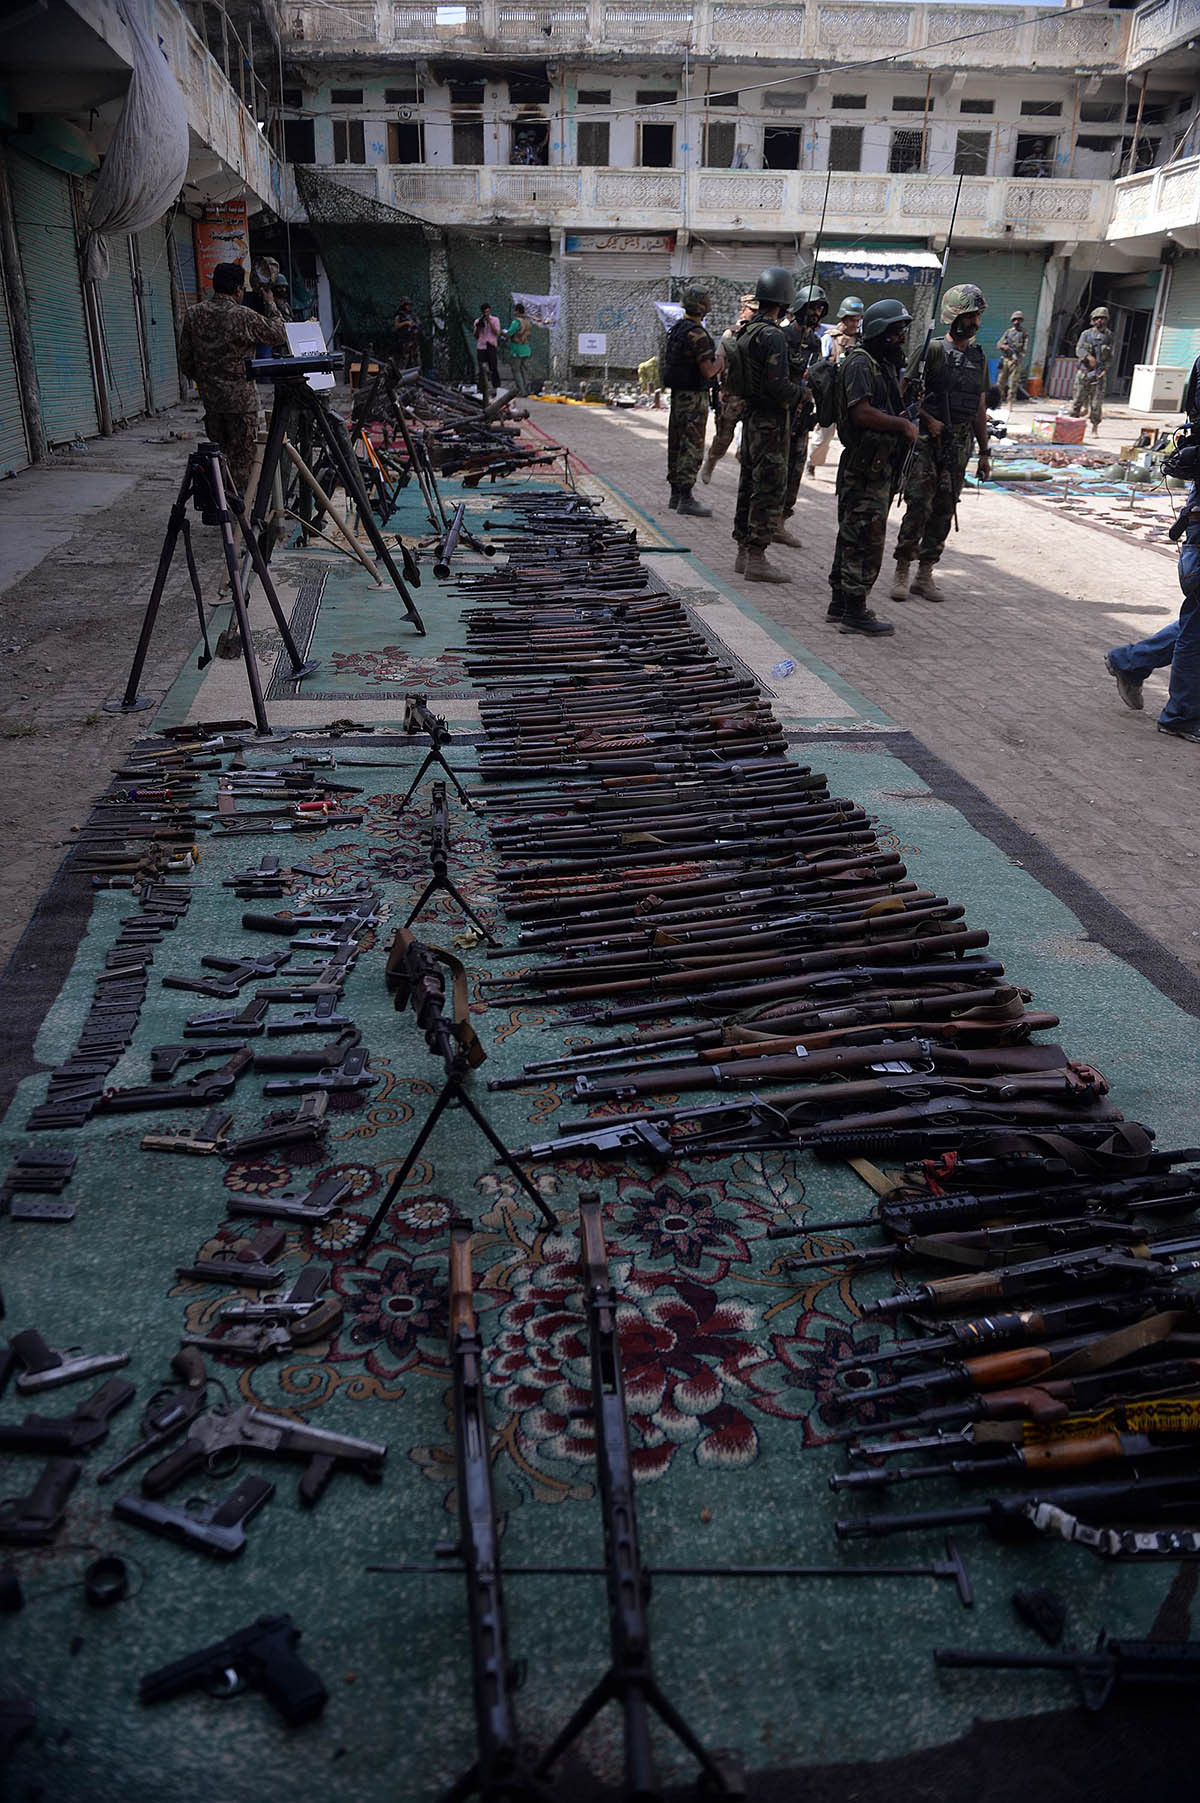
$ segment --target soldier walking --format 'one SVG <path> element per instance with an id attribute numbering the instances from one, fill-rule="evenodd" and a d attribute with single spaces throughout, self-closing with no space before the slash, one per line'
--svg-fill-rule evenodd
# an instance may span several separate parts
<path id="1" fill-rule="evenodd" d="M 1024 361 L 1029 342 L 1029 336 L 1024 327 L 1023 311 L 1017 310 L 1010 315 L 1010 324 L 996 343 L 1000 359 L 999 385 L 1004 403 L 1010 408 L 1017 403 L 1024 367 Z"/>
<path id="2" fill-rule="evenodd" d="M 246 277 L 239 262 L 218 263 L 212 275 L 213 297 L 187 310 L 180 332 L 178 360 L 182 373 L 196 383 L 205 411 L 204 425 L 207 436 L 223 453 L 235 491 L 245 499 L 256 449 L 259 404 L 257 388 L 246 372 L 246 362 L 260 344 L 282 351 L 288 350 L 287 334 L 269 289 L 262 290 L 263 314 L 242 305 Z"/>
<path id="3" fill-rule="evenodd" d="M 712 303 L 708 291 L 697 285 L 689 285 L 680 299 L 685 313 L 667 335 L 663 364 L 663 383 L 671 392 L 668 438 L 668 478 L 671 492 L 669 508 L 694 517 L 710 517 L 712 511 L 694 499 L 693 488 L 703 460 L 710 389 L 725 361 L 702 322 Z"/>
<path id="4" fill-rule="evenodd" d="M 1089 328 L 1080 335 L 1075 348 L 1075 355 L 1078 360 L 1071 412 L 1074 417 L 1090 416 L 1092 432 L 1096 436 L 1102 418 L 1107 372 L 1112 357 L 1113 343 L 1108 309 L 1098 306 L 1091 311 Z"/>
<path id="5" fill-rule="evenodd" d="M 792 302 L 793 286 L 790 271 L 773 265 L 762 272 L 755 287 L 756 316 L 738 332 L 735 347 L 741 369 L 740 387 L 748 404 L 743 423 L 741 469 L 733 532 L 738 548 L 734 569 L 753 581 L 788 582 L 787 574 L 769 562 L 765 552 L 778 527 L 786 494 L 792 410 L 800 396 L 800 386 L 790 373 L 787 341 L 779 321 Z"/>
<path id="6" fill-rule="evenodd" d="M 844 448 L 837 469 L 838 533 L 830 579 L 832 593 L 826 619 L 838 622 L 841 632 L 885 637 L 894 633 L 894 626 L 867 609 L 867 598 L 878 575 L 883 556 L 887 518 L 908 448 L 918 440 L 918 426 L 903 414 L 900 379 L 911 316 L 900 300 L 886 299 L 874 303 L 864 314 L 859 344 L 848 351 L 837 373 L 838 434 Z"/>
<path id="7" fill-rule="evenodd" d="M 857 296 L 847 296 L 840 305 L 836 326 L 823 340 L 823 355 L 836 366 L 840 365 L 849 349 L 856 343 L 864 310 L 864 303 Z M 810 478 L 815 477 L 817 468 L 824 465 L 830 444 L 836 433 L 836 422 L 827 426 L 817 425 L 811 437 L 807 469 Z"/>
<path id="8" fill-rule="evenodd" d="M 906 508 L 895 551 L 896 570 L 890 598 L 901 602 L 911 594 L 938 603 L 946 598 L 933 577 L 957 508 L 973 441 L 978 445 L 978 478 L 985 481 L 990 471 L 986 405 L 987 369 L 982 350 L 975 341 L 986 302 L 979 288 L 970 283 L 953 286 L 943 297 L 940 321 L 950 329 L 930 345 L 922 368 L 916 360 L 908 371 L 908 384 L 920 384 L 919 436 L 902 489 Z M 909 587 L 909 569 L 915 558 L 919 571 Z"/>
<path id="9" fill-rule="evenodd" d="M 774 542 L 797 548 L 803 543 L 785 524 L 794 512 L 808 455 L 809 436 L 816 419 L 816 412 L 807 378 L 809 366 L 820 358 L 824 349 L 818 328 L 829 309 L 825 291 L 813 281 L 802 286 L 796 298 L 791 322 L 784 328 L 792 377 L 800 384 L 801 393 L 792 414 L 787 482 L 782 513 L 773 536 Z"/>
<path id="10" fill-rule="evenodd" d="M 743 421 L 746 409 L 745 397 L 733 395 L 728 388 L 723 370 L 720 382 L 719 403 L 714 434 L 700 471 L 700 481 L 706 485 L 710 483 L 717 464 L 729 450 L 737 425 Z M 739 313 L 734 325 L 723 333 L 720 343 L 723 357 L 726 345 L 740 327 L 748 323 L 754 315 L 757 305 L 754 294 L 750 292 L 739 296 Z"/>

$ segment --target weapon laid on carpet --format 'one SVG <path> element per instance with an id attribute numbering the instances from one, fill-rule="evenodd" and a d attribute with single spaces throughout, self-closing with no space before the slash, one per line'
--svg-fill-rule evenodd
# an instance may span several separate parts
<path id="1" fill-rule="evenodd" d="M 446 1080 L 425 1122 L 399 1170 L 392 1179 L 375 1214 L 355 1249 L 360 1255 L 371 1244 L 415 1162 L 446 1107 L 456 1105 L 465 1109 L 552 1231 L 557 1229 L 557 1218 L 465 1088 L 468 1072 L 486 1060 L 486 1054 L 470 1024 L 466 973 L 460 961 L 447 952 L 423 945 L 406 927 L 397 930 L 390 947 L 387 968 L 387 982 L 399 1011 L 411 1006 L 431 1053 L 442 1061 Z M 445 1015 L 446 987 L 440 964 L 452 977 L 452 1015 Z"/>
<path id="2" fill-rule="evenodd" d="M 423 911 L 434 894 L 445 891 L 491 946 L 499 942 L 471 907 L 448 875 L 448 865 L 450 846 L 448 806 L 445 782 L 435 781 L 431 787 L 430 836 L 430 855 L 432 874 L 428 883 L 412 909 L 404 925 L 409 928 Z"/>
<path id="3" fill-rule="evenodd" d="M 49 1417 L 33 1413 L 16 1423 L 0 1423 L 0 1451 L 39 1452 L 71 1457 L 88 1451 L 106 1437 L 111 1417 L 131 1400 L 135 1393 L 134 1385 L 120 1379 L 110 1379 L 69 1415 Z"/>
<path id="4" fill-rule="evenodd" d="M 295 1650 L 302 1633 L 288 1614 L 261 1617 L 249 1626 L 212 1645 L 141 1677 L 138 1698 L 145 1705 L 167 1700 L 193 1688 L 204 1688 L 210 1695 L 231 1696 L 246 1685 L 261 1691 L 289 1724 L 295 1726 L 314 1719 L 323 1709 L 329 1695 L 319 1676 L 299 1658 Z"/>
<path id="5" fill-rule="evenodd" d="M 185 1506 L 175 1507 L 131 1493 L 118 1496 L 113 1505 L 114 1517 L 213 1558 L 227 1560 L 242 1556 L 247 1542 L 244 1524 L 256 1515 L 276 1493 L 274 1483 L 247 1475 L 225 1499 L 204 1504 L 191 1497 Z"/>
<path id="6" fill-rule="evenodd" d="M 475 805 L 461 783 L 457 774 L 446 761 L 443 748 L 451 743 L 451 734 L 445 720 L 430 710 L 426 694 L 415 693 L 405 696 L 402 726 L 404 733 L 411 735 L 424 734 L 428 736 L 430 748 L 396 811 L 397 817 L 403 813 L 429 769 L 435 766 L 443 770 L 465 806 L 472 809 Z"/>
<path id="7" fill-rule="evenodd" d="M 42 1544 L 52 1539 L 62 1525 L 68 1500 L 82 1471 L 82 1465 L 72 1458 L 52 1457 L 47 1462 L 33 1488 L 25 1495 L 11 1495 L 0 1498 L 0 1543 L 28 1545 Z"/>
<path id="8" fill-rule="evenodd" d="M 1192 1687 L 1200 1684 L 1200 1641 L 1115 1639 L 1102 1630 L 1093 1652 L 1072 1651 L 1004 1654 L 936 1648 L 933 1655 L 935 1666 L 948 1669 L 1057 1670 L 1071 1673 L 1078 1681 L 1084 1706 L 1093 1713 L 1103 1709 L 1119 1686 L 1130 1685 L 1141 1688 Z"/>
<path id="9" fill-rule="evenodd" d="M 371 1484 L 381 1481 L 387 1450 L 386 1444 L 332 1432 L 245 1404 L 235 1409 L 215 1409 L 196 1420 L 182 1447 L 153 1464 L 142 1477 L 142 1494 L 153 1499 L 164 1495 L 187 1476 L 206 1467 L 215 1456 L 229 1451 L 306 1460 L 306 1469 L 298 1487 L 299 1500 L 308 1507 L 317 1503 L 336 1471 L 353 1470 Z"/>

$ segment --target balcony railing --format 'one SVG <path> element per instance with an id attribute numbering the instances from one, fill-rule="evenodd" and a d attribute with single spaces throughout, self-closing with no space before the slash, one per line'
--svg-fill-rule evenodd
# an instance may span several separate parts
<path id="1" fill-rule="evenodd" d="M 1171 165 L 1118 181 L 1114 185 L 1112 213 L 1106 236 L 1111 240 L 1153 235 L 1171 229 L 1200 225 L 1200 155 Z"/>
<path id="2" fill-rule="evenodd" d="M 282 214 L 294 215 L 297 202 L 290 168 L 280 161 L 253 117 L 229 83 L 223 71 L 177 5 L 167 0 L 155 0 L 152 12 L 153 27 L 185 100 L 189 122 L 196 139 L 211 148 L 260 200 Z"/>
<path id="3" fill-rule="evenodd" d="M 301 54 L 382 51 L 407 55 L 456 49 L 532 52 L 543 58 L 558 50 L 629 51 L 643 55 L 709 55 L 731 63 L 752 60 L 818 65 L 886 55 L 924 68 L 945 66 L 950 41 L 954 67 L 976 69 L 1099 70 L 1123 67 L 1130 15 L 1118 11 L 970 5 L 876 4 L 864 0 L 648 0 L 476 0 L 324 0 L 318 5 L 300 0 L 283 11 L 285 49 Z M 1200 7 L 1200 0 L 1155 0 L 1155 5 L 1179 12 Z"/>
<path id="4" fill-rule="evenodd" d="M 1142 6 L 1133 14 L 1130 27 L 1128 62 L 1130 66 L 1137 66 L 1200 33 L 1200 0 L 1150 0 L 1150 4 Z"/>
<path id="5" fill-rule="evenodd" d="M 329 177 L 438 224 L 482 225 L 512 221 L 551 227 L 667 230 L 687 225 L 701 231 L 815 232 L 825 199 L 825 173 L 546 167 L 538 169 L 480 165 L 443 167 L 414 166 L 326 170 Z M 1111 185 L 1106 182 L 979 178 L 964 179 L 958 210 L 957 234 L 973 239 L 1017 243 L 1103 237 L 1109 221 Z M 946 229 L 958 186 L 957 177 L 835 173 L 829 183 L 826 232 L 894 238 L 930 235 Z M 1135 183 L 1176 176 L 1176 171 L 1157 171 Z M 1168 184 L 1173 207 L 1177 191 Z"/>

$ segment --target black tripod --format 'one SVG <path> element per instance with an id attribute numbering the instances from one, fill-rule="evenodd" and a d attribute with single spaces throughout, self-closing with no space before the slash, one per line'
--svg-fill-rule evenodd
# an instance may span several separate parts
<path id="1" fill-rule="evenodd" d="M 255 365 L 256 376 L 270 376 L 275 390 L 260 476 L 250 513 L 250 524 L 261 550 L 271 508 L 274 483 L 280 467 L 284 441 L 295 421 L 305 421 L 313 435 L 321 440 L 348 496 L 355 502 L 363 528 L 402 601 L 407 614 L 418 634 L 425 635 L 426 628 L 408 587 L 379 528 L 356 461 L 340 423 L 329 413 L 316 392 L 309 388 L 302 374 L 271 375 L 267 365 Z M 419 569 L 411 553 L 403 548 L 402 557 L 409 580 L 416 586 L 420 581 Z"/>
<path id="2" fill-rule="evenodd" d="M 492 947 L 500 943 L 468 903 L 447 873 L 450 846 L 448 806 L 445 782 L 435 781 L 431 788 L 431 827 L 430 852 L 432 876 L 404 924 L 408 929 L 423 911 L 435 893 L 446 892 Z"/>
<path id="3" fill-rule="evenodd" d="M 305 661 L 297 646 L 240 498 L 229 480 L 227 466 L 218 445 L 203 443 L 190 455 L 179 493 L 172 508 L 153 586 L 123 697 L 104 703 L 105 711 L 137 711 L 153 705 L 152 699 L 138 695 L 138 686 L 148 652 L 159 607 L 178 540 L 182 536 L 189 575 L 200 619 L 204 648 L 199 667 L 203 669 L 211 661 L 200 581 L 193 553 L 188 505 L 194 502 L 204 523 L 219 526 L 231 587 L 234 615 L 239 633 L 251 696 L 257 734 L 268 737 L 271 731 L 251 635 L 232 521 L 235 517 L 254 568 L 260 580 L 290 663 L 292 678 L 298 681 L 317 668 L 317 660 Z"/>
<path id="4" fill-rule="evenodd" d="M 442 747 L 451 743 L 451 734 L 444 719 L 432 713 L 427 704 L 427 695 L 415 694 L 405 697 L 403 729 L 406 734 L 426 733 L 430 741 L 430 748 L 396 811 L 397 815 L 402 814 L 429 770 L 435 766 L 443 770 L 467 808 L 474 809 L 474 805 L 455 772 L 445 759 Z"/>

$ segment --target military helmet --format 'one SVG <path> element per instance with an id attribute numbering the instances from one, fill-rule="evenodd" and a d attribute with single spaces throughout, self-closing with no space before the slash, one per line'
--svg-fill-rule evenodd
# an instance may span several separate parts
<path id="1" fill-rule="evenodd" d="M 781 266 L 769 266 L 761 272 L 755 286 L 755 300 L 761 304 L 791 307 L 794 285 L 791 273 Z"/>
<path id="2" fill-rule="evenodd" d="M 982 313 L 987 305 L 985 297 L 979 287 L 971 283 L 960 283 L 951 288 L 942 296 L 941 311 L 941 324 L 951 325 L 955 319 L 966 313 L 977 312 Z"/>
<path id="3" fill-rule="evenodd" d="M 838 319 L 852 317 L 862 318 L 864 312 L 864 303 L 858 296 L 847 296 L 843 301 L 838 309 Z"/>
<path id="4" fill-rule="evenodd" d="M 814 281 L 807 281 L 798 287 L 795 294 L 793 309 L 797 314 L 811 305 L 820 305 L 824 313 L 828 312 L 829 302 L 824 290 Z"/>
<path id="5" fill-rule="evenodd" d="M 1019 321 L 1023 322 L 1024 316 L 1023 312 L 1019 309 L 1012 312 L 1010 316 L 1010 323 Z"/>
<path id="6" fill-rule="evenodd" d="M 1090 318 L 1091 323 L 1101 319 L 1105 324 L 1109 323 L 1110 317 L 1108 309 L 1102 306 L 1098 306 L 1091 311 Z"/>
<path id="7" fill-rule="evenodd" d="M 912 317 L 902 302 L 891 297 L 874 303 L 864 312 L 861 330 L 862 341 L 869 343 L 892 327 L 898 325 L 909 326 Z"/>
<path id="8" fill-rule="evenodd" d="M 696 283 L 689 283 L 684 289 L 680 298 L 680 303 L 687 314 L 703 315 L 711 306 L 711 292 L 707 287 Z"/>

